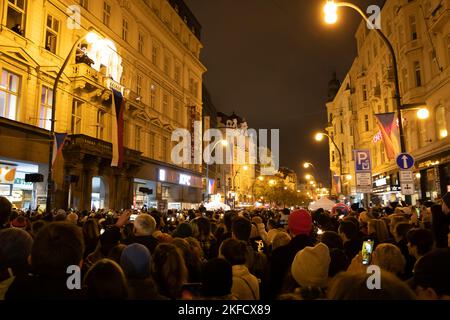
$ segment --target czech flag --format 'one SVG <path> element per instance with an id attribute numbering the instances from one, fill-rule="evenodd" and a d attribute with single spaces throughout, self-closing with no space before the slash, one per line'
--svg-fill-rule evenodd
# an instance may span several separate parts
<path id="1" fill-rule="evenodd" d="M 123 154 L 124 149 L 123 142 L 124 120 L 125 100 L 121 92 L 114 89 L 112 89 L 113 94 L 112 99 L 113 122 L 112 127 L 112 144 L 113 148 L 112 153 L 112 158 L 111 167 L 122 167 L 123 161 Z"/>
<path id="2" fill-rule="evenodd" d="M 53 151 L 52 166 L 54 166 L 56 161 L 64 146 L 67 135 L 66 133 L 55 133 L 54 136 Z"/>
<path id="3" fill-rule="evenodd" d="M 382 114 L 376 114 L 375 116 L 381 132 L 386 152 L 388 159 L 393 160 L 399 152 L 400 148 L 400 143 L 398 125 L 396 121 L 395 113 L 384 113 Z"/>

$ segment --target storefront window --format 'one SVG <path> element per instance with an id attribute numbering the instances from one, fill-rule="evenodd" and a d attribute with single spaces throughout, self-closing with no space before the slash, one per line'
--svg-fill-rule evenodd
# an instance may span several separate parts
<path id="1" fill-rule="evenodd" d="M 91 204 L 91 208 L 94 210 L 101 209 L 105 207 L 105 198 L 106 194 L 105 185 L 102 178 L 100 177 L 94 177 L 92 180 L 92 185 Z"/>

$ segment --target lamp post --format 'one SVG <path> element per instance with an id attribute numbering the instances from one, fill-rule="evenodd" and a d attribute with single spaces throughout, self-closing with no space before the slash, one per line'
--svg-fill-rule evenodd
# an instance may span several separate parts
<path id="1" fill-rule="evenodd" d="M 208 201 L 209 197 L 209 161 L 207 161 L 206 164 L 206 196 L 205 196 Z M 212 153 L 219 144 L 220 144 L 225 147 L 228 146 L 228 141 L 226 140 L 218 140 L 213 146 L 210 151 Z"/>
<path id="2" fill-rule="evenodd" d="M 342 185 L 342 183 L 341 182 L 343 169 L 342 168 L 342 154 L 340 150 L 331 136 L 330 137 L 327 133 L 321 132 L 320 132 L 315 135 L 315 140 L 320 142 L 321 141 L 322 141 L 324 136 L 328 137 L 328 138 L 332 143 L 337 151 L 339 156 L 339 182 L 340 190 Z M 343 192 L 342 191 L 342 190 L 339 191 Z M 332 181 L 331 184 L 332 186 Z"/>
<path id="3" fill-rule="evenodd" d="M 53 150 L 54 146 L 54 142 L 56 114 L 57 92 L 58 86 L 61 78 L 67 66 L 75 51 L 78 46 L 83 40 L 87 40 L 89 43 L 93 43 L 97 38 L 98 40 L 98 36 L 94 31 L 90 31 L 82 37 L 78 37 L 68 54 L 55 79 L 53 87 L 52 108 L 52 112 L 50 121 L 51 123 L 50 133 L 51 137 L 49 145 L 48 173 L 47 178 L 47 188 L 46 211 L 48 215 L 51 211 L 52 202 L 53 184 L 53 158 L 54 154 Z"/>

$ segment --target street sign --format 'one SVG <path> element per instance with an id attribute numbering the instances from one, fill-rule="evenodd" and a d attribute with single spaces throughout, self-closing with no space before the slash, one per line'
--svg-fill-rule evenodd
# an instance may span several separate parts
<path id="1" fill-rule="evenodd" d="M 354 150 L 355 170 L 357 172 L 364 172 L 371 171 L 371 169 L 370 150 Z"/>
<path id="2" fill-rule="evenodd" d="M 414 183 L 401 183 L 401 191 L 403 195 L 413 195 L 415 192 L 414 187 Z"/>
<path id="3" fill-rule="evenodd" d="M 400 181 L 403 182 L 414 182 L 413 173 L 411 170 L 403 170 L 399 172 L 400 174 Z"/>
<path id="4" fill-rule="evenodd" d="M 363 193 L 372 193 L 372 176 L 371 172 L 357 172 L 356 175 L 356 192 Z"/>
<path id="5" fill-rule="evenodd" d="M 396 162 L 398 166 L 401 170 L 407 170 L 411 169 L 414 165 L 415 162 L 413 156 L 410 156 L 412 155 L 406 153 L 402 153 L 397 157 Z"/>

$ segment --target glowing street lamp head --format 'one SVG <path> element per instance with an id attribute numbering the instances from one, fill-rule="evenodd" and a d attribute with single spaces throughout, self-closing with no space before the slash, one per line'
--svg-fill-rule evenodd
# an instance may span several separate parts
<path id="1" fill-rule="evenodd" d="M 275 186 L 275 180 L 271 179 L 269 182 L 269 185 L 273 186 L 274 184 Z"/>
<path id="2" fill-rule="evenodd" d="M 220 142 L 222 146 L 226 147 L 227 145 L 228 147 L 228 141 L 226 140 L 221 140 Z"/>
<path id="3" fill-rule="evenodd" d="M 441 131 L 440 129 L 440 137 L 442 138 L 446 138 L 448 135 L 448 131 L 446 129 L 442 129 Z"/>
<path id="4" fill-rule="evenodd" d="M 100 36 L 96 33 L 92 31 L 90 31 L 85 37 L 85 38 L 88 43 L 88 44 L 92 44 L 100 39 Z"/>
<path id="5" fill-rule="evenodd" d="M 322 141 L 324 137 L 324 134 L 319 132 L 319 134 L 318 132 L 315 136 L 315 140 L 318 141 Z"/>
<path id="6" fill-rule="evenodd" d="M 243 168 L 244 171 L 246 171 L 250 168 L 246 165 L 244 165 Z"/>
<path id="7" fill-rule="evenodd" d="M 325 21 L 328 24 L 332 24 L 336 23 L 338 19 L 337 12 L 337 7 L 338 7 L 334 1 L 335 0 L 328 0 L 324 7 Z"/>
<path id="8" fill-rule="evenodd" d="M 346 180 L 348 181 L 352 180 L 352 175 L 346 175 Z"/>
<path id="9" fill-rule="evenodd" d="M 303 164 L 303 167 L 307 169 L 308 168 L 310 167 L 310 163 L 306 162 Z"/>
<path id="10" fill-rule="evenodd" d="M 305 175 L 305 177 L 306 180 L 311 180 L 312 178 L 313 177 L 309 174 Z"/>
<path id="11" fill-rule="evenodd" d="M 263 181 L 264 179 L 264 177 L 262 176 L 260 176 L 258 177 L 259 181 Z"/>
<path id="12" fill-rule="evenodd" d="M 421 108 L 417 111 L 417 115 L 418 119 L 423 120 L 428 119 L 429 117 L 429 110 L 426 108 Z"/>

